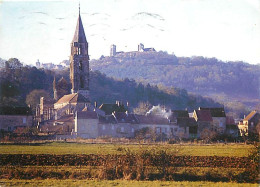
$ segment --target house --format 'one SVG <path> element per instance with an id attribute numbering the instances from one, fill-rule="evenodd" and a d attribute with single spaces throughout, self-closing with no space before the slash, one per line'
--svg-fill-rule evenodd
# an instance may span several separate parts
<path id="1" fill-rule="evenodd" d="M 18 128 L 24 127 L 31 127 L 33 124 L 33 118 L 32 113 L 30 108 L 26 107 L 0 107 L 0 130 L 3 131 L 12 132 Z"/>
<path id="2" fill-rule="evenodd" d="M 256 128 L 257 126 L 260 122 L 260 113 L 258 111 L 254 110 L 248 114 L 238 126 L 240 131 L 241 136 L 246 135 L 246 136 L 256 134 L 257 132 Z"/>
<path id="3" fill-rule="evenodd" d="M 213 123 L 213 127 L 216 131 L 216 132 L 220 134 L 224 134 L 224 133 L 226 129 L 226 116 L 225 111 L 223 107 L 217 108 L 206 108 L 200 107 L 199 110 L 206 110 L 210 111 L 210 112 L 212 119 Z"/>
<path id="4" fill-rule="evenodd" d="M 99 136 L 98 129 L 99 121 L 97 113 L 94 111 L 84 111 L 80 112 L 76 112 L 75 121 L 75 134 L 77 137 L 86 138 L 96 138 Z"/>
<path id="5" fill-rule="evenodd" d="M 238 137 L 239 133 L 238 125 L 236 125 L 234 118 L 231 116 L 226 116 L 226 129 L 225 134 L 230 136 L 234 138 L 237 137 Z"/>
<path id="6" fill-rule="evenodd" d="M 137 119 L 139 120 L 139 125 L 138 129 L 146 129 L 144 128 L 150 129 L 150 131 L 148 135 L 147 133 L 147 137 L 156 136 L 161 136 L 161 138 L 169 138 L 171 135 L 171 129 L 177 128 L 177 125 L 170 124 L 170 121 L 164 117 L 159 115 L 137 115 Z"/>
<path id="7" fill-rule="evenodd" d="M 194 118 L 190 117 L 188 111 L 186 110 L 173 110 L 171 115 L 169 118 L 169 119 L 171 122 L 176 124 L 176 126 L 172 131 L 173 138 L 174 137 L 182 136 L 184 138 L 196 138 L 197 136 L 197 124 Z"/>
<path id="8" fill-rule="evenodd" d="M 197 123 L 197 137 L 199 138 L 202 131 L 206 128 L 212 130 L 213 128 L 213 120 L 211 114 L 209 110 L 194 110 L 193 115 L 193 117 Z"/>
<path id="9" fill-rule="evenodd" d="M 74 133 L 77 137 L 86 138 L 108 137 L 116 137 L 120 138 L 122 137 L 133 138 L 134 136 L 135 131 L 137 128 L 138 119 L 136 118 L 134 114 L 129 114 L 126 112 L 114 112 L 110 115 L 102 115 L 101 112 L 97 112 L 94 108 L 94 110 L 88 109 L 87 111 L 77 112 L 76 111 L 75 122 L 75 133 Z"/>

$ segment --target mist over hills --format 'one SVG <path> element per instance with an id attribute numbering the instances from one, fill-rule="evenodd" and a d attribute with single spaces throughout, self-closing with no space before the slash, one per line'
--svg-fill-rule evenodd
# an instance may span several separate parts
<path id="1" fill-rule="evenodd" d="M 255 107 L 260 101 L 260 65 L 253 65 L 243 62 L 224 62 L 214 58 L 207 58 L 198 56 L 192 57 L 177 57 L 161 51 L 159 52 L 131 52 L 121 53 L 111 57 L 102 57 L 97 60 L 91 60 L 90 65 L 93 70 L 98 70 L 104 73 L 108 76 L 124 79 L 125 78 L 134 79 L 139 82 L 148 83 L 156 85 L 162 85 L 168 87 L 176 87 L 185 89 L 189 92 L 211 97 L 223 103 L 234 102 L 241 102 L 248 107 Z"/>

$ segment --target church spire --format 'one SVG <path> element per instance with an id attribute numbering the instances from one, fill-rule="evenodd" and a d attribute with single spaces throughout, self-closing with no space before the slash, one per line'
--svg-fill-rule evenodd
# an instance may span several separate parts
<path id="1" fill-rule="evenodd" d="M 72 42 L 73 44 L 74 42 L 81 43 L 87 43 L 86 37 L 85 34 L 84 29 L 81 18 L 80 11 L 80 4 L 79 6 L 79 17 L 78 17 L 76 29 L 74 35 Z"/>
<path id="2" fill-rule="evenodd" d="M 89 63 L 88 46 L 88 42 L 87 42 L 81 18 L 80 11 L 80 3 L 79 5 L 79 15 L 78 17 L 76 29 L 74 35 L 71 45 L 70 67 L 70 78 L 72 85 L 71 93 L 79 93 L 88 99 L 89 95 Z"/>

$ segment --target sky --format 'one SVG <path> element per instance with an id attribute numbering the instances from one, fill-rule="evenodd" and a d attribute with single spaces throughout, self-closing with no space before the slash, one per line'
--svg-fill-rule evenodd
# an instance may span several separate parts
<path id="1" fill-rule="evenodd" d="M 152 47 L 159 51 L 166 51 L 170 54 L 174 54 L 179 57 L 203 56 L 209 58 L 214 57 L 220 60 L 227 61 L 243 61 L 252 64 L 260 64 L 260 0 L 141 0 L 80 0 L 80 7 L 81 16 L 89 46 L 90 59 L 96 59 L 103 55 L 108 57 L 111 44 L 115 44 L 118 51 L 136 51 L 139 43 L 143 43 L 145 47 Z M 13 57 L 18 58 L 22 63 L 34 65 L 38 58 L 41 63 L 47 63 L 51 62 L 57 64 L 64 60 L 69 59 L 70 51 L 70 46 L 76 26 L 79 9 L 79 0 L 55 1 L 12 1 L 0 0 L 0 58 L 8 60 Z"/>

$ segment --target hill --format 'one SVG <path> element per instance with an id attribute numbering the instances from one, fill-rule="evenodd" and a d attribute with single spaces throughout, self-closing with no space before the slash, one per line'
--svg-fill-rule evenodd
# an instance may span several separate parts
<path id="1" fill-rule="evenodd" d="M 231 101 L 235 104 L 240 102 L 249 107 L 255 107 L 256 104 L 260 102 L 260 65 L 253 65 L 242 62 L 224 62 L 214 58 L 206 58 L 197 56 L 189 58 L 187 57 L 178 57 L 159 51 L 161 52 L 135 52 L 121 53 L 113 57 L 103 57 L 98 60 L 91 60 L 91 69 L 100 71 L 108 76 L 123 79 L 125 78 L 134 79 L 138 82 L 149 83 L 155 85 L 163 85 L 167 87 L 176 87 L 187 90 L 189 92 L 212 97 L 218 101 L 229 105 Z"/>
<path id="2" fill-rule="evenodd" d="M 208 107 L 212 106 L 221 106 L 220 104 L 215 102 L 211 99 L 188 94 L 186 90 L 182 89 L 152 86 L 149 84 L 138 83 L 131 79 L 117 80 L 110 78 L 103 74 L 97 71 L 90 71 L 90 80 L 91 98 L 92 102 L 98 102 L 99 104 L 103 103 L 119 101 L 129 102 L 131 107 L 136 107 L 141 103 L 147 103 L 151 105 L 157 105 L 159 104 L 164 105 L 173 109 L 186 109 L 192 110 L 200 106 Z M 0 105 L 2 106 L 6 105 L 10 106 L 15 105 L 24 106 L 25 105 L 26 96 L 32 91 L 36 89 L 45 90 L 51 97 L 53 96 L 52 87 L 52 83 L 55 75 L 57 81 L 63 76 L 69 83 L 69 69 L 62 71 L 57 71 L 55 72 L 50 70 L 38 69 L 34 67 L 23 66 L 18 59 L 8 59 L 9 66 L 1 70 L 0 75 Z"/>

